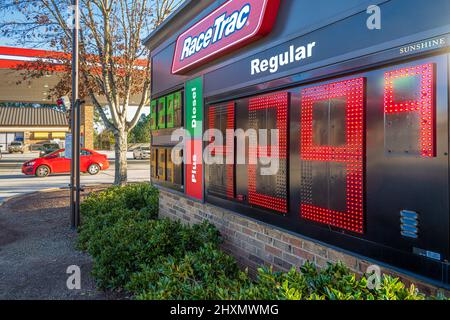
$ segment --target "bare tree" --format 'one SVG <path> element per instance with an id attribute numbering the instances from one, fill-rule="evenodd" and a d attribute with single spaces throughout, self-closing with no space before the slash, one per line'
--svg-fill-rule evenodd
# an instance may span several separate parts
<path id="1" fill-rule="evenodd" d="M 115 184 L 123 184 L 127 182 L 127 134 L 137 123 L 144 107 L 149 106 L 150 86 L 150 64 L 149 53 L 140 40 L 164 21 L 183 0 L 80 0 L 80 17 L 81 21 L 80 42 L 80 57 L 81 95 L 90 99 L 98 111 L 105 126 L 115 135 Z M 70 17 L 71 9 L 71 0 L 2 0 L 0 11 L 3 15 L 0 21 L 0 33 L 16 41 L 18 45 L 49 48 L 62 53 L 52 54 L 34 62 L 24 63 L 20 68 L 24 73 L 24 79 L 35 79 L 57 71 L 63 75 L 58 84 L 48 92 L 55 97 L 70 93 L 71 87 L 70 58 L 71 46 Z M 138 96 L 137 109 L 131 120 L 127 120 L 132 96 Z M 106 107 L 101 103 L 102 99 L 107 101 Z"/>

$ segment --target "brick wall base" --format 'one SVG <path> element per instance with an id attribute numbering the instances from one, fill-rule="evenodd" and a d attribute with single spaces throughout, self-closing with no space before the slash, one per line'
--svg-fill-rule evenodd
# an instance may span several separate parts
<path id="1" fill-rule="evenodd" d="M 162 189 L 160 189 L 160 217 L 178 220 L 186 224 L 197 224 L 206 220 L 215 225 L 221 233 L 224 240 L 223 249 L 228 253 L 236 258 L 241 267 L 246 267 L 251 275 L 255 276 L 257 268 L 263 265 L 271 266 L 278 271 L 286 271 L 294 267 L 299 267 L 306 261 L 314 262 L 318 267 L 324 267 L 327 263 L 341 261 L 359 276 L 366 272 L 368 266 L 379 263 L 358 257 L 345 252 L 337 250 L 325 245 L 283 231 L 274 227 L 216 206 L 196 202 L 186 198 L 178 193 Z M 408 286 L 413 283 L 424 293 L 428 295 L 435 295 L 440 291 L 450 296 L 448 291 L 385 267 L 381 267 L 382 273 L 391 275 L 399 278 Z"/>

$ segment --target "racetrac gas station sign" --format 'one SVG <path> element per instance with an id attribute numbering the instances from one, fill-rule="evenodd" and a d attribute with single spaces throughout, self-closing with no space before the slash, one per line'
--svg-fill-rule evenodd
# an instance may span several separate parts
<path id="1" fill-rule="evenodd" d="M 172 67 L 172 74 L 181 74 L 201 65 L 213 60 L 216 58 L 257 40 L 266 35 L 272 30 L 276 17 L 279 8 L 280 0 L 229 0 L 209 15 L 180 35 L 177 40 Z"/>

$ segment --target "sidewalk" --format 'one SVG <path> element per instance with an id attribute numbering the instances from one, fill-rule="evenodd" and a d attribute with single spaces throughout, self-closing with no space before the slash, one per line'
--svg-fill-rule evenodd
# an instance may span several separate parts
<path id="1" fill-rule="evenodd" d="M 0 299 L 66 299 L 73 300 L 96 299 L 98 300 L 123 298 L 116 294 L 96 290 L 94 281 L 90 275 L 92 260 L 87 254 L 80 252 L 75 249 L 77 233 L 70 229 L 68 191 L 64 190 L 53 190 L 21 196 L 5 202 L 0 208 Z M 69 290 L 65 284 L 69 276 L 66 272 L 67 268 L 72 265 L 80 266 L 81 272 L 81 290 Z"/>

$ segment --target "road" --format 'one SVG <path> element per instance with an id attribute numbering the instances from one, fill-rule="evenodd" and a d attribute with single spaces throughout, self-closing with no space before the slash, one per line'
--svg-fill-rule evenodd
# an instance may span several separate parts
<path id="1" fill-rule="evenodd" d="M 26 193 L 39 191 L 44 189 L 68 187 L 70 178 L 69 174 L 55 175 L 44 178 L 39 178 L 32 176 L 26 176 L 21 173 L 21 165 L 26 161 L 35 158 L 36 154 L 31 153 L 27 154 L 4 154 L 0 162 L 0 203 L 13 196 L 21 195 Z M 130 182 L 135 182 L 150 181 L 150 165 L 149 160 L 132 160 L 132 153 L 128 153 L 128 177 Z M 82 174 L 81 179 L 82 185 L 92 185 L 109 183 L 113 183 L 114 179 L 114 154 L 110 152 L 100 152 L 107 154 L 110 161 L 110 169 L 101 172 L 95 176 L 87 174 Z"/>

